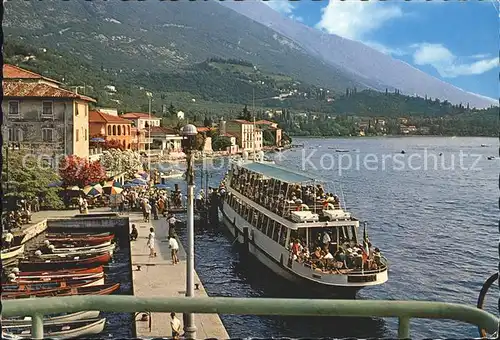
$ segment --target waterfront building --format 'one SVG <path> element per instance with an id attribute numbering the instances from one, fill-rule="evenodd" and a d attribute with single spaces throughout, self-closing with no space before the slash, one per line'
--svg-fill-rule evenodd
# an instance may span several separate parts
<path id="1" fill-rule="evenodd" d="M 182 153 L 182 148 L 181 144 L 182 138 L 176 131 L 170 128 L 158 126 L 151 127 L 152 152 L 158 152 L 162 155 L 165 153 Z"/>
<path id="2" fill-rule="evenodd" d="M 132 125 L 131 121 L 123 118 L 117 115 L 113 115 L 102 112 L 99 110 L 89 112 L 89 129 L 91 138 L 98 137 L 102 138 L 106 141 L 116 141 L 120 143 L 124 149 L 132 149 L 132 130 L 131 132 Z"/>
<path id="3" fill-rule="evenodd" d="M 262 135 L 262 130 L 258 128 L 254 123 L 244 120 L 239 119 L 226 122 L 225 126 L 226 130 L 226 133 L 229 133 L 237 138 L 239 149 L 242 151 L 258 151 L 262 149 L 263 142 Z"/>
<path id="4" fill-rule="evenodd" d="M 274 138 L 275 142 L 275 146 L 279 147 L 282 146 L 282 129 L 278 127 L 277 123 L 266 120 L 260 120 L 255 122 L 256 125 L 261 129 L 270 131 Z"/>
<path id="5" fill-rule="evenodd" d="M 8 134 L 3 137 L 11 143 L 17 143 L 19 147 L 34 150 L 39 154 L 45 154 L 48 161 L 53 162 L 55 155 L 74 155 L 85 158 L 89 158 L 89 136 L 88 125 L 89 103 L 96 103 L 94 99 L 63 88 L 60 82 L 12 65 L 6 64 L 3 68 L 4 79 L 2 84 L 4 97 L 2 104 L 2 109 L 5 114 L 3 122 L 6 129 L 2 132 Z"/>

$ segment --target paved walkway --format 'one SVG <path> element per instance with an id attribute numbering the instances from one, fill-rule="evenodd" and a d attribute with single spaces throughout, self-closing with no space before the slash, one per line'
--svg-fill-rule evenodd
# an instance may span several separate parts
<path id="1" fill-rule="evenodd" d="M 168 232 L 165 218 L 149 223 L 143 222 L 142 214 L 136 213 L 129 213 L 130 224 L 135 224 L 140 235 L 136 241 L 131 242 L 131 251 L 133 275 L 134 295 L 141 297 L 177 297 L 185 295 L 186 266 L 186 254 L 180 242 L 179 258 L 180 262 L 176 266 L 172 265 L 167 238 Z M 196 314 L 195 319 L 198 339 L 216 338 L 221 339 L 229 339 L 229 335 L 217 314 Z M 142 321 L 136 321 L 136 337 L 162 337 L 171 336 L 170 317 L 169 313 L 153 313 L 151 332 L 149 330 L 149 323 Z M 149 250 L 146 244 L 150 226 L 154 225 L 156 237 L 155 247 L 157 254 L 156 258 L 149 258 Z M 202 296 L 208 296 L 195 272 L 195 283 L 199 283 L 199 290 L 195 290 L 195 295 Z M 137 272 L 137 265 L 141 265 L 141 270 Z M 177 317 L 182 321 L 182 314 Z"/>

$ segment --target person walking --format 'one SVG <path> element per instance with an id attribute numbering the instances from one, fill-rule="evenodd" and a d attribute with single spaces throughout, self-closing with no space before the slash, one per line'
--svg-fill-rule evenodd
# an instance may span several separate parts
<path id="1" fill-rule="evenodd" d="M 179 319 L 177 318 L 175 313 L 173 312 L 169 315 L 171 315 L 171 320 L 170 322 L 172 334 L 172 338 L 176 340 L 180 338 L 181 327 L 181 323 Z"/>
<path id="2" fill-rule="evenodd" d="M 178 263 L 179 263 L 178 255 L 179 245 L 175 237 L 170 237 L 169 235 L 169 247 L 171 250 L 172 264 L 174 265 Z"/>
<path id="3" fill-rule="evenodd" d="M 8 250 L 10 250 L 12 243 L 12 242 L 14 238 L 13 233 L 12 235 L 10 228 L 7 233 L 6 233 L 4 237 L 5 247 Z"/>
<path id="4" fill-rule="evenodd" d="M 155 235 L 154 228 L 150 227 L 150 232 L 148 236 L 147 246 L 149 247 L 150 251 L 149 257 L 156 257 L 155 246 Z"/>
<path id="5" fill-rule="evenodd" d="M 147 201 L 145 201 L 144 204 L 144 214 L 145 222 L 149 222 L 150 221 L 150 217 L 152 208 L 149 202 Z"/>
<path id="6" fill-rule="evenodd" d="M 176 224 L 179 220 L 178 221 L 173 213 L 167 220 L 168 230 L 168 236 L 171 237 L 175 237 L 176 235 L 176 229 L 175 231 Z"/>

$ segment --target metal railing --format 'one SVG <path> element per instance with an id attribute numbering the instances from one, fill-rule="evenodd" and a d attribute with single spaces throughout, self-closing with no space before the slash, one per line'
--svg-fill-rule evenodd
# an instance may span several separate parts
<path id="1" fill-rule="evenodd" d="M 401 340 L 410 338 L 410 318 L 446 319 L 460 321 L 475 325 L 492 334 L 497 331 L 499 319 L 492 314 L 472 306 L 452 303 L 417 301 L 399 301 L 377 300 L 362 301 L 358 300 L 320 300 L 298 299 L 249 298 L 204 297 L 188 298 L 184 297 L 170 298 L 155 297 L 149 298 L 142 298 L 131 296 L 70 296 L 68 297 L 56 297 L 29 299 L 9 300 L 3 301 L 2 317 L 32 316 L 32 325 L 31 338 L 36 339 L 43 339 L 43 316 L 48 314 L 69 313 L 91 310 L 99 310 L 103 312 L 122 312 L 131 313 L 140 312 L 226 314 L 249 315 L 325 316 L 376 317 L 395 317 L 399 319 L 398 336 Z"/>

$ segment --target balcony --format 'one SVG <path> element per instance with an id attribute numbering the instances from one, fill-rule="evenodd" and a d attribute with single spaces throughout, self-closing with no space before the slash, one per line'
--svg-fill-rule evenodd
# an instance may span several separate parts
<path id="1" fill-rule="evenodd" d="M 90 310 L 99 310 L 103 312 L 117 312 L 132 313 L 136 312 L 189 313 L 252 315 L 325 316 L 378 317 L 393 317 L 399 319 L 398 336 L 401 340 L 410 338 L 410 318 L 444 319 L 464 322 L 475 325 L 491 334 L 498 331 L 499 319 L 492 314 L 472 306 L 453 303 L 418 301 L 358 300 L 319 300 L 259 298 L 224 298 L 220 297 L 172 298 L 155 297 L 151 298 L 140 298 L 132 296 L 70 296 L 62 297 L 36 298 L 36 303 L 31 299 L 8 300 L 3 301 L 2 317 L 32 316 L 32 339 L 43 339 L 43 316 L 49 314 L 64 313 L 71 313 Z"/>

